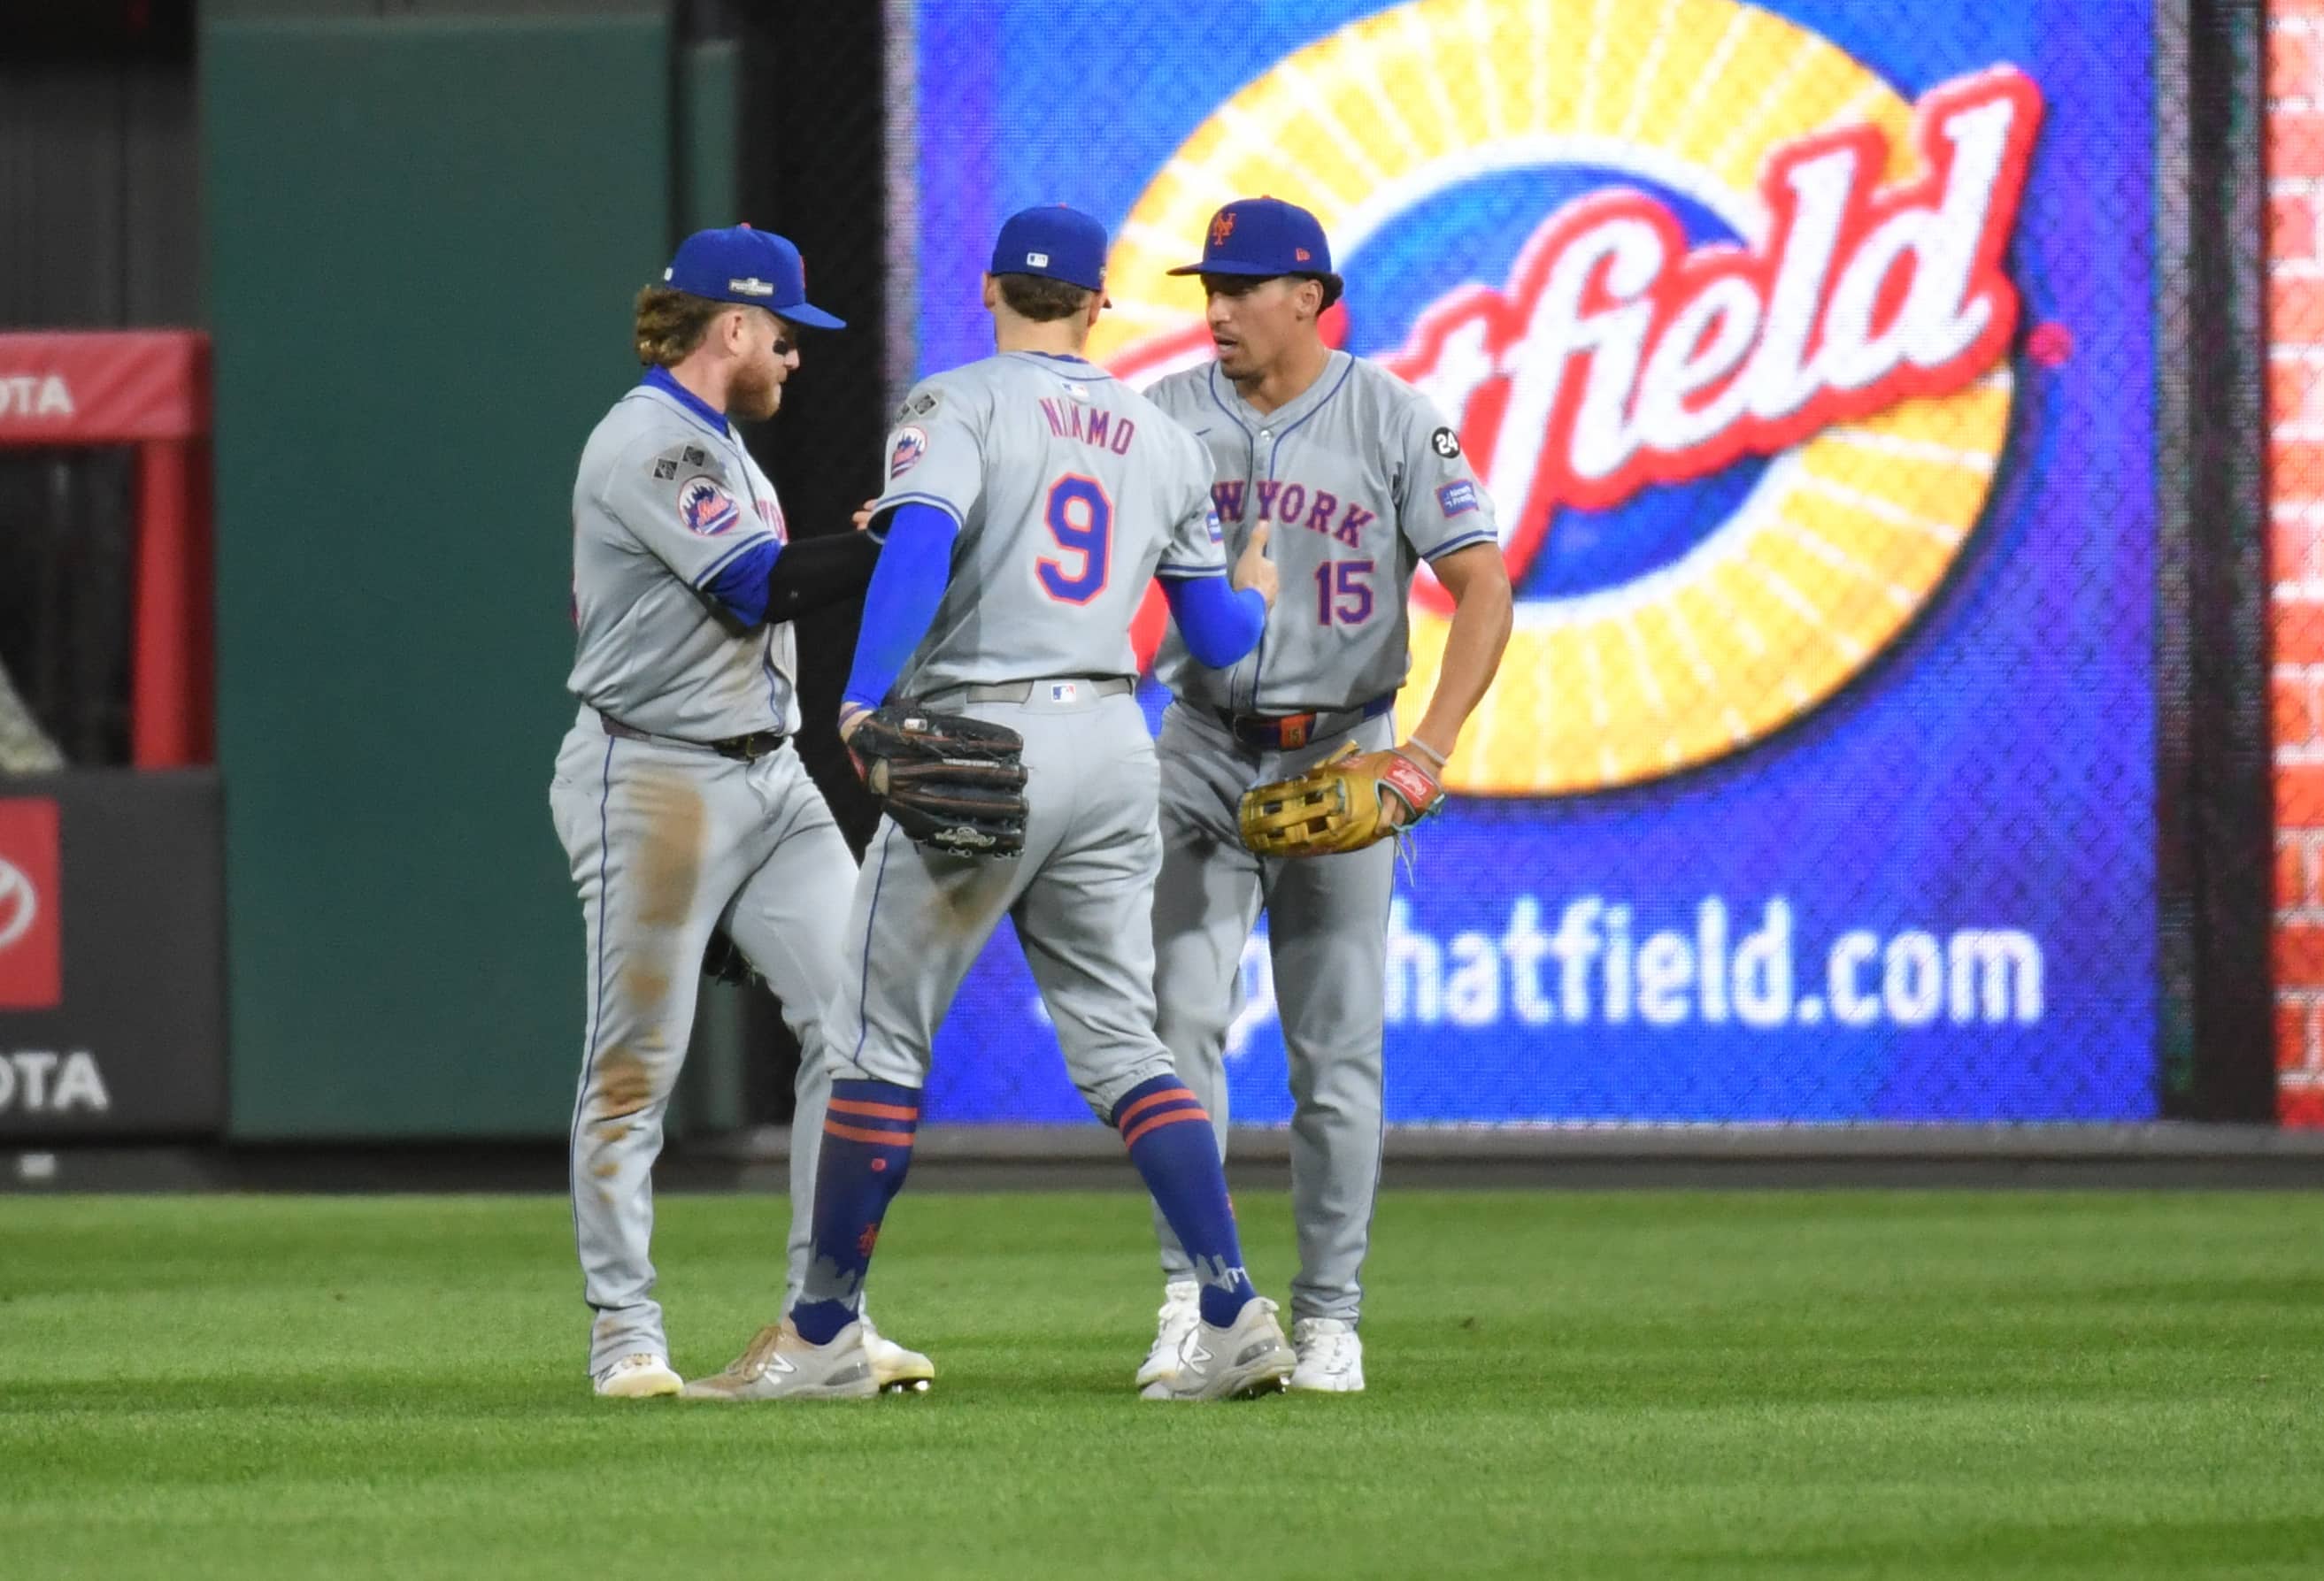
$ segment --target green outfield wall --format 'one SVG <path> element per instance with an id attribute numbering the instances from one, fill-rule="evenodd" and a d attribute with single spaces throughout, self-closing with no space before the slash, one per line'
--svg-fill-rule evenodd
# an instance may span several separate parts
<path id="1" fill-rule="evenodd" d="M 560 685 L 570 657 L 568 490 L 581 440 L 635 369 L 624 343 L 629 298 L 667 255 L 683 182 L 682 84 L 659 19 L 216 21 L 199 41 L 207 280 L 216 347 L 219 758 L 225 777 L 232 1130 L 236 1138 L 528 1135 L 565 1129 L 580 1031 L 581 928 L 545 803 L 553 751 L 572 711 Z M 731 153 L 706 179 L 731 181 Z"/>

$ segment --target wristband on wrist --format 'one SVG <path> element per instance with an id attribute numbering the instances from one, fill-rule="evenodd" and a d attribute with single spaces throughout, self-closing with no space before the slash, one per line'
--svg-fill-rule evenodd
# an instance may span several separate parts
<path id="1" fill-rule="evenodd" d="M 1446 754 L 1441 752 L 1415 736 L 1409 736 L 1405 744 L 1407 749 L 1416 751 L 1429 760 L 1436 769 L 1441 770 L 1447 767 L 1448 758 Z"/>

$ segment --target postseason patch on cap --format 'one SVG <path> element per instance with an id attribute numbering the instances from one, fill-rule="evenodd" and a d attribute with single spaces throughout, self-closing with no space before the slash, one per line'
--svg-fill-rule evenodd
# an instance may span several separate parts
<path id="1" fill-rule="evenodd" d="M 1435 492 L 1443 515 L 1449 518 L 1478 510 L 1479 502 L 1475 483 L 1469 480 L 1462 479 L 1441 487 Z"/>
<path id="2" fill-rule="evenodd" d="M 741 517 L 734 499 L 717 480 L 706 475 L 697 475 L 687 480 L 678 491 L 678 508 L 681 523 L 688 532 L 704 537 L 716 537 L 732 529 Z"/>
<path id="3" fill-rule="evenodd" d="M 916 426 L 907 426 L 898 431 L 892 445 L 888 473 L 891 480 L 902 475 L 915 466 L 926 453 L 927 437 L 924 430 Z"/>

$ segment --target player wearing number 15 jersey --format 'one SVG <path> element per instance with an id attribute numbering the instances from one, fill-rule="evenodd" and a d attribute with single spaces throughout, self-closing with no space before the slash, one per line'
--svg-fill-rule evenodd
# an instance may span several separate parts
<path id="1" fill-rule="evenodd" d="M 1176 695 L 1162 725 L 1164 861 L 1154 913 L 1161 1034 L 1178 1068 L 1226 1136 L 1224 1049 L 1243 949 L 1263 905 L 1293 1098 L 1291 1179 L 1302 1271 L 1292 1286 L 1296 1391 L 1359 1392 L 1364 1383 L 1357 1322 L 1381 1150 L 1385 959 L 1395 865 L 1395 845 L 1291 859 L 1253 854 L 1238 831 L 1238 800 L 1251 786 L 1302 775 L 1352 740 L 1365 752 L 1396 756 L 1409 781 L 1433 782 L 1493 676 L 1510 627 L 1511 595 L 1490 501 L 1432 401 L 1375 363 L 1326 347 L 1318 322 L 1341 289 L 1320 223 L 1304 208 L 1266 197 L 1229 203 L 1213 216 L 1202 261 L 1171 272 L 1201 276 L 1217 361 L 1158 381 L 1147 393 L 1203 437 L 1215 465 L 1214 496 L 1231 543 L 1269 530 L 1286 592 L 1252 655 L 1225 671 L 1190 664 L 1176 636 L 1164 644 L 1157 670 Z M 1438 679 L 1425 709 L 1398 743 L 1395 708 L 1410 664 L 1406 596 L 1425 560 L 1455 606 Z M 1160 1226 L 1167 1293 L 1155 1347 L 1138 1382 L 1166 1386 L 1194 1310 L 1194 1281 L 1166 1222 Z"/>
<path id="2" fill-rule="evenodd" d="M 689 1386 L 690 1395 L 730 1399 L 862 1397 L 874 1391 L 860 1320 L 862 1291 L 886 1209 L 906 1174 L 936 1033 L 966 971 L 1004 915 L 1012 918 L 1076 1087 L 1121 1141 L 1186 1253 L 1199 1314 L 1162 1397 L 1199 1402 L 1272 1390 L 1292 1371 L 1292 1355 L 1271 1303 L 1257 1298 L 1245 1273 L 1213 1129 L 1157 1035 L 1149 907 L 1161 855 L 1156 750 L 1135 698 L 1130 622 L 1149 580 L 1162 578 L 1192 664 L 1231 665 L 1257 642 L 1275 584 L 1261 534 L 1230 574 L 1211 501 L 1211 457 L 1190 434 L 1078 354 L 1101 307 L 1105 233 L 1090 216 L 1052 206 L 1021 212 L 1004 224 L 982 290 L 995 321 L 998 355 L 921 382 L 898 412 L 872 530 L 886 533 L 842 711 L 843 737 L 882 703 L 964 713 L 1021 736 L 1027 808 L 1021 856 L 982 859 L 916 843 L 887 817 L 869 850 L 842 942 L 843 979 L 823 1027 L 835 1079 L 815 1195 L 813 1251 L 801 1299 L 723 1375 Z"/>

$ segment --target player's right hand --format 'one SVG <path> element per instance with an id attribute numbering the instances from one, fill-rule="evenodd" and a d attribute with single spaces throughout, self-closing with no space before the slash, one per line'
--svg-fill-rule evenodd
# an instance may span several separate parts
<path id="1" fill-rule="evenodd" d="M 852 519 L 854 530 L 861 531 L 866 529 L 879 502 L 876 497 L 866 501 L 854 513 Z"/>
<path id="2" fill-rule="evenodd" d="M 1276 603 L 1279 586 L 1278 572 L 1265 553 L 1269 538 L 1270 526 L 1263 521 L 1255 527 L 1231 574 L 1231 584 L 1238 591 L 1248 588 L 1257 588 L 1270 611 Z"/>

